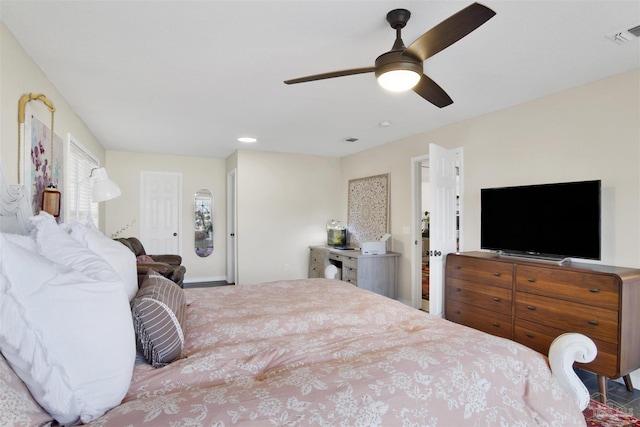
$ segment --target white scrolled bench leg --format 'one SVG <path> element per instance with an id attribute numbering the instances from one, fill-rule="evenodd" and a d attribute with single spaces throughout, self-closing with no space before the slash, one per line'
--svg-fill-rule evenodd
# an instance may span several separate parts
<path id="1" fill-rule="evenodd" d="M 552 342 L 549 352 L 549 361 L 552 372 L 559 382 L 562 387 L 573 397 L 583 411 L 588 405 L 590 400 L 590 396 L 587 388 L 573 370 L 573 362 L 588 363 L 594 360 L 597 353 L 597 349 L 593 341 L 586 336 L 578 333 L 566 333 L 559 336 Z"/>

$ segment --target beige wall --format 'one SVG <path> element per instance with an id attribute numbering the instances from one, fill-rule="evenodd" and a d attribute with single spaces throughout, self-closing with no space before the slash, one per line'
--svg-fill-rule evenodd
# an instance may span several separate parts
<path id="1" fill-rule="evenodd" d="M 411 302 L 411 234 L 402 234 L 404 226 L 411 226 L 411 158 L 428 154 L 428 144 L 424 137 L 416 137 L 391 143 L 353 155 L 341 159 L 341 218 L 346 225 L 348 210 L 348 181 L 352 179 L 388 173 L 390 185 L 390 211 L 389 232 L 392 236 L 390 250 L 401 253 L 398 264 L 398 291 L 397 298 L 406 302 Z"/>
<path id="2" fill-rule="evenodd" d="M 57 106 L 55 132 L 66 140 L 69 132 L 96 154 L 113 179 L 123 187 L 123 197 L 102 204 L 101 228 L 109 235 L 139 217 L 139 170 L 182 171 L 184 182 L 183 218 L 190 218 L 191 194 L 209 182 L 217 207 L 214 258 L 194 259 L 189 223 L 182 228 L 183 252 L 191 277 L 222 277 L 226 275 L 224 230 L 226 170 L 238 167 L 238 243 L 239 281 L 249 283 L 265 280 L 306 276 L 309 244 L 323 243 L 325 222 L 331 218 L 347 221 L 347 180 L 385 173 L 391 174 L 391 204 L 390 227 L 393 251 L 401 252 L 399 298 L 410 301 L 410 236 L 402 234 L 402 228 L 411 224 L 410 157 L 427 154 L 429 142 L 451 148 L 464 147 L 464 251 L 479 248 L 479 189 L 484 187 L 599 178 L 603 180 L 603 263 L 640 268 L 640 74 L 637 70 L 473 119 L 461 122 L 341 159 L 247 151 L 238 152 L 226 160 L 177 157 L 115 152 L 107 153 L 4 26 L 0 24 L 0 160 L 10 181 L 17 181 L 17 102 L 24 93 L 44 93 Z M 48 111 L 40 103 L 32 102 L 30 106 L 36 115 L 48 118 Z"/>
<path id="3" fill-rule="evenodd" d="M 119 184 L 122 190 L 122 196 L 107 202 L 107 211 L 106 234 L 110 236 L 135 221 L 132 225 L 122 232 L 120 237 L 140 236 L 140 171 L 169 172 L 182 173 L 182 206 L 181 249 L 180 253 L 183 257 L 183 263 L 187 270 L 185 282 L 226 279 L 226 168 L 224 159 L 180 156 L 159 155 L 114 151 L 107 151 L 107 160 L 109 177 Z M 202 188 L 209 189 L 213 195 L 214 250 L 210 256 L 202 258 L 196 255 L 194 249 L 194 194 Z"/>
<path id="4" fill-rule="evenodd" d="M 54 132 L 67 143 L 69 132 L 96 156 L 102 165 L 105 166 L 105 151 L 101 144 L 92 134 L 39 68 L 26 53 L 3 23 L 0 23 L 0 159 L 5 175 L 10 182 L 17 183 L 18 168 L 17 164 L 18 150 L 18 127 L 17 116 L 19 99 L 27 93 L 43 94 L 51 100 L 56 110 L 54 114 Z M 28 104 L 28 109 L 45 124 L 50 125 L 51 114 L 45 105 L 39 101 L 33 101 Z M 104 206 L 101 204 L 101 228 L 104 229 Z"/>
<path id="5" fill-rule="evenodd" d="M 237 229 L 238 273 L 237 282 L 241 284 L 252 284 L 271 280 L 305 278 L 308 274 L 309 245 L 326 242 L 326 221 L 339 215 L 340 199 L 339 189 L 340 159 L 325 157 L 251 151 L 238 151 L 237 156 Z"/>
<path id="6" fill-rule="evenodd" d="M 410 224 L 410 157 L 427 153 L 429 142 L 449 148 L 464 147 L 463 229 L 463 250 L 479 250 L 480 189 L 486 187 L 594 179 L 602 179 L 602 263 L 640 268 L 640 69 L 516 106 L 448 126 L 344 158 L 341 165 L 342 211 L 346 216 L 346 188 L 349 179 L 389 172 L 391 176 L 391 233 L 393 237 L 393 250 L 401 252 L 399 299 L 410 302 L 410 236 L 402 234 L 402 227 Z"/>
<path id="7" fill-rule="evenodd" d="M 465 173 L 465 241 L 468 249 L 477 249 L 479 245 L 480 188 L 505 185 L 598 179 L 602 179 L 602 263 L 640 268 L 640 228 L 638 222 L 640 201 L 640 70 L 631 72 L 583 86 L 453 126 L 441 128 L 428 137 L 446 146 L 464 145 Z"/>

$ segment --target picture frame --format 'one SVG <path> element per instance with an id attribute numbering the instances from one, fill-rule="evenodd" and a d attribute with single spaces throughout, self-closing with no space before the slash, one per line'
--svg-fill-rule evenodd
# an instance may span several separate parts
<path id="1" fill-rule="evenodd" d="M 31 113 L 25 114 L 24 137 L 22 149 L 23 156 L 24 172 L 23 182 L 25 187 L 29 192 L 32 211 L 35 216 L 42 210 L 43 196 L 44 190 L 51 185 L 55 186 L 60 192 L 64 187 L 63 161 L 64 155 L 64 142 L 62 138 L 54 133 L 52 142 L 50 128 Z M 64 222 L 64 203 L 60 202 L 60 208 L 58 222 Z"/>

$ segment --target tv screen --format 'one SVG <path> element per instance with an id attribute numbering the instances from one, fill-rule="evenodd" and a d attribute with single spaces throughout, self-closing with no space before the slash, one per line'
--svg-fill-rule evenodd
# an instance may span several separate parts
<path id="1" fill-rule="evenodd" d="M 534 256 L 553 258 L 582 258 L 599 260 L 601 256 L 600 226 L 601 222 L 601 180 L 481 189 L 481 248 L 501 251 L 507 254 Z"/>

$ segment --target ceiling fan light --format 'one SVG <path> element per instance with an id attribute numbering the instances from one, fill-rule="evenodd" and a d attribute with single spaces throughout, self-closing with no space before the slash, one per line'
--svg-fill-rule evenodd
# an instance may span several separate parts
<path id="1" fill-rule="evenodd" d="M 411 89 L 419 82 L 421 75 L 412 70 L 402 69 L 397 70 L 393 70 L 385 72 L 377 77 L 378 82 L 384 89 L 395 92 L 405 91 Z"/>

